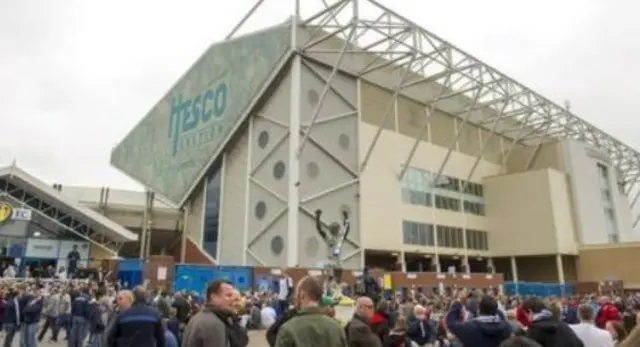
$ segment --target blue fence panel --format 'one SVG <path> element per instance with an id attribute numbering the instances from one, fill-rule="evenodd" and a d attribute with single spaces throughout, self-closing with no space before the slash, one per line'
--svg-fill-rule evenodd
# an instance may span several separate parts
<path id="1" fill-rule="evenodd" d="M 536 296 L 540 297 L 573 295 L 575 292 L 575 286 L 572 284 L 548 283 L 524 282 L 505 282 L 503 286 L 505 294 L 510 295 Z"/>
<path id="2" fill-rule="evenodd" d="M 124 286 L 128 288 L 132 288 L 143 283 L 144 277 L 144 264 L 142 260 L 136 259 L 123 259 L 118 262 L 117 271 L 117 277 L 119 282 Z"/>
<path id="3" fill-rule="evenodd" d="M 253 283 L 253 270 L 248 267 L 220 267 L 201 265 L 196 265 L 178 264 L 175 269 L 173 291 L 182 291 L 197 292 L 204 296 L 207 285 L 212 281 L 218 279 L 224 279 L 230 281 L 239 290 L 244 291 L 252 289 Z"/>
<path id="4" fill-rule="evenodd" d="M 117 266 L 118 271 L 144 271 L 144 262 L 138 259 L 123 259 L 118 261 L 118 268 Z"/>
<path id="5" fill-rule="evenodd" d="M 215 275 L 214 266 L 196 265 L 187 265 L 181 264 L 176 266 L 174 277 L 174 282 L 173 289 L 175 292 L 180 291 L 196 292 L 202 295 L 205 293 L 207 284 L 213 280 Z"/>
<path id="6" fill-rule="evenodd" d="M 217 269 L 217 273 L 216 278 L 229 280 L 233 283 L 234 287 L 241 291 L 247 291 L 253 289 L 253 269 L 249 267 L 242 267 L 222 266 Z"/>
<path id="7" fill-rule="evenodd" d="M 118 271 L 118 281 L 126 288 L 132 288 L 143 283 L 143 271 L 128 271 Z"/>

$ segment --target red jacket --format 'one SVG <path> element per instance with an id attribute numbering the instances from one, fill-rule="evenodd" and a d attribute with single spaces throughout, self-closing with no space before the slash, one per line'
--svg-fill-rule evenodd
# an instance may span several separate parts
<path id="1" fill-rule="evenodd" d="M 521 304 L 516 309 L 516 318 L 524 327 L 528 327 L 532 324 L 531 323 L 526 312 L 524 310 Z"/>
<path id="2" fill-rule="evenodd" d="M 608 321 L 621 321 L 622 317 L 619 311 L 615 305 L 609 303 L 603 305 L 598 312 L 596 319 L 596 325 L 600 328 L 604 329 Z"/>

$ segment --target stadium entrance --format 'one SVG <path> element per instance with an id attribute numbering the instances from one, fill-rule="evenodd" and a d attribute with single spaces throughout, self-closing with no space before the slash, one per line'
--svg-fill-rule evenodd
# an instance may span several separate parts
<path id="1" fill-rule="evenodd" d="M 32 276 L 49 272 L 57 272 L 61 269 L 89 267 L 94 257 L 103 259 L 117 257 L 123 243 L 137 240 L 137 235 L 100 214 L 63 195 L 59 190 L 46 184 L 15 166 L 0 168 L 0 266 L 14 263 L 19 271 L 17 275 L 27 275 L 27 269 Z"/>

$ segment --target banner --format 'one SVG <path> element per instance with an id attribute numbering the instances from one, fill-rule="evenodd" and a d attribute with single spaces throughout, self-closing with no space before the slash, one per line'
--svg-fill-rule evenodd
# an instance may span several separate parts
<path id="1" fill-rule="evenodd" d="M 27 240 L 27 244 L 25 252 L 25 257 L 29 258 L 44 259 L 55 259 L 59 258 L 60 240 L 50 239 L 31 238 Z"/>

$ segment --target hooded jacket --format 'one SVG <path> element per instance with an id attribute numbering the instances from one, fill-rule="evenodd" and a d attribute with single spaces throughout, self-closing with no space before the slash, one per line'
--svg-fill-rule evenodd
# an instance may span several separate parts
<path id="1" fill-rule="evenodd" d="M 463 307 L 460 302 L 456 302 L 452 306 L 445 319 L 447 329 L 460 341 L 463 346 L 484 347 L 498 347 L 501 343 L 512 335 L 512 330 L 509 324 L 498 315 L 492 316 L 486 316 L 482 315 L 464 322 L 458 321 L 462 313 Z"/>
<path id="2" fill-rule="evenodd" d="M 526 336 L 536 341 L 543 347 L 584 347 L 583 343 L 569 326 L 560 320 L 554 319 L 550 311 L 544 310 L 544 311 L 535 315 L 526 333 Z"/>

